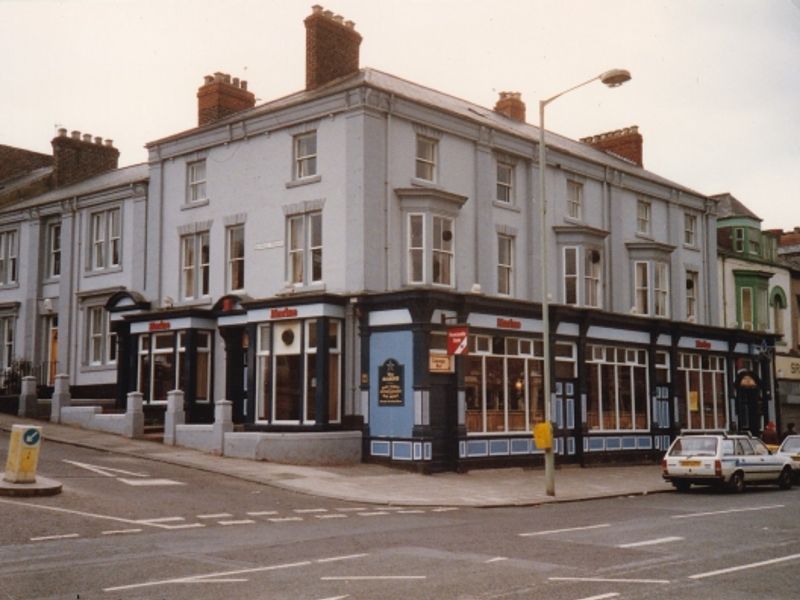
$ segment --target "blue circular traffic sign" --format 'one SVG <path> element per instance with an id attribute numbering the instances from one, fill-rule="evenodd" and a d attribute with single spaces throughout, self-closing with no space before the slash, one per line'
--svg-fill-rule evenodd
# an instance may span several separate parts
<path id="1" fill-rule="evenodd" d="M 24 444 L 31 446 L 36 445 L 40 440 L 41 436 L 39 430 L 32 428 L 25 431 L 23 435 L 23 440 Z"/>

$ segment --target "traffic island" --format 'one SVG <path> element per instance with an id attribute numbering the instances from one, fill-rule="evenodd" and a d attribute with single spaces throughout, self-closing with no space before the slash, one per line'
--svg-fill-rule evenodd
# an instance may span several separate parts
<path id="1" fill-rule="evenodd" d="M 56 495 L 62 491 L 62 483 L 43 477 L 36 478 L 36 470 L 41 443 L 41 427 L 21 425 L 14 424 L 12 428 L 4 477 L 0 482 L 0 496 L 45 496 Z"/>

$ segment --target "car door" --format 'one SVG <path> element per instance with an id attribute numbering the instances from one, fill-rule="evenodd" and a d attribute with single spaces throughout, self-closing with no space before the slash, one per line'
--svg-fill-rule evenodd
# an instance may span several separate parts
<path id="1" fill-rule="evenodd" d="M 765 444 L 760 440 L 756 439 L 752 439 L 748 442 L 752 445 L 754 451 L 754 455 L 757 459 L 758 470 L 759 474 L 759 479 L 766 480 L 776 479 L 780 472 L 782 466 L 773 456 Z"/>
<path id="2" fill-rule="evenodd" d="M 744 473 L 745 481 L 757 481 L 763 478 L 761 471 L 761 462 L 759 458 L 756 454 L 749 440 L 744 438 L 740 438 L 735 441 L 736 447 L 737 463 L 739 467 Z"/>

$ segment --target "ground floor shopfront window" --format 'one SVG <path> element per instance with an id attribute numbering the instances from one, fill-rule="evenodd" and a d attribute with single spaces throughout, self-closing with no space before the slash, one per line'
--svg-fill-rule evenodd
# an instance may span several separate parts
<path id="1" fill-rule="evenodd" d="M 192 394 L 195 402 L 208 403 L 211 397 L 211 346 L 213 334 L 207 331 L 171 331 L 158 333 L 139 335 L 138 348 L 138 391 L 142 393 L 145 401 L 151 403 L 165 403 L 169 391 L 178 389 Z"/>
<path id="2" fill-rule="evenodd" d="M 544 421 L 543 378 L 543 346 L 541 340 L 487 335 L 470 335 L 469 340 L 469 354 L 465 357 L 464 382 L 466 394 L 465 426 L 468 433 L 498 433 L 531 432 L 535 423 Z M 557 343 L 555 347 L 556 377 L 574 377 L 574 345 Z"/>
<path id="3" fill-rule="evenodd" d="M 290 321 L 259 324 L 257 330 L 257 404 L 256 421 L 261 423 L 296 424 L 339 423 L 341 419 L 341 356 L 342 352 L 341 321 L 332 319 L 324 320 L 310 319 L 303 321 Z M 326 409 L 327 415 L 320 415 L 320 401 Z"/>
<path id="4" fill-rule="evenodd" d="M 696 353 L 680 353 L 678 359 L 678 372 L 676 384 L 676 394 L 679 400 L 678 411 L 676 418 L 682 429 L 727 429 L 728 425 L 726 361 L 722 356 L 701 355 Z"/>
<path id="5" fill-rule="evenodd" d="M 587 424 L 590 430 L 646 430 L 649 426 L 649 388 L 647 350 L 590 344 L 587 347 Z"/>

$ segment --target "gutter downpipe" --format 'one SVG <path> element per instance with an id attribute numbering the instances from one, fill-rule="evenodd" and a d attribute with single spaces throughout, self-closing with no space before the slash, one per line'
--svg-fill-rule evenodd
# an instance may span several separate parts
<path id="1" fill-rule="evenodd" d="M 384 291 L 389 292 L 389 236 L 390 202 L 389 179 L 390 152 L 391 146 L 390 142 L 392 119 L 392 114 L 395 96 L 392 92 L 389 98 L 389 104 L 386 115 L 385 140 L 384 190 Z"/>

